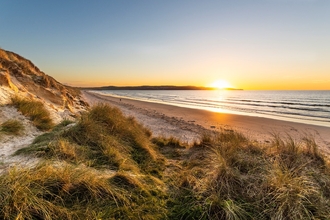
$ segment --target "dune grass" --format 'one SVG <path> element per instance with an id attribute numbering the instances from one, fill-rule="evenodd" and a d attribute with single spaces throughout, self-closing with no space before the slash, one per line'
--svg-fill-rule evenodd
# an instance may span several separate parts
<path id="1" fill-rule="evenodd" d="M 24 129 L 24 128 L 23 124 L 19 121 L 14 119 L 11 119 L 4 122 L 0 125 L 0 133 L 3 133 L 11 135 L 18 135 L 22 133 Z"/>
<path id="2" fill-rule="evenodd" d="M 44 134 L 36 139 L 31 146 L 17 152 L 18 154 L 23 153 L 33 153 L 39 156 L 50 158 L 57 158 L 75 163 L 83 163 L 88 166 L 118 170 L 130 170 L 136 172 L 148 173 L 159 177 L 163 168 L 164 160 L 150 140 L 150 132 L 145 128 L 136 122 L 134 118 L 126 118 L 118 109 L 105 105 L 101 104 L 94 107 L 87 113 L 82 115 L 79 121 L 68 129 L 58 129 L 58 126 L 50 132 Z"/>
<path id="3" fill-rule="evenodd" d="M 303 142 L 297 142 L 290 137 L 283 140 L 279 135 L 275 135 L 271 146 L 267 148 L 251 143 L 240 134 L 236 132 L 223 131 L 220 133 L 207 135 L 202 138 L 200 143 L 194 147 L 206 146 L 207 156 L 204 158 L 191 156 L 187 166 L 189 169 L 185 171 L 184 181 L 175 186 L 171 198 L 174 203 L 172 212 L 176 217 L 196 219 L 204 218 L 209 219 L 328 219 L 330 215 L 330 199 L 329 194 L 330 174 L 330 168 L 326 160 L 320 153 L 316 152 L 314 143 L 309 137 Z M 204 165 L 207 160 L 209 165 Z M 193 164 L 192 168 L 189 163 Z"/>
<path id="4" fill-rule="evenodd" d="M 42 131 L 46 131 L 52 128 L 53 127 L 53 123 L 51 118 L 50 117 L 50 113 L 47 111 L 42 103 L 38 101 L 21 98 L 17 96 L 13 96 L 11 100 L 12 100 L 12 104 L 24 115 L 28 117 L 29 117 L 32 122 L 38 129 Z"/>
<path id="5" fill-rule="evenodd" d="M 126 175 L 120 174 L 115 175 L 99 171 L 83 166 L 77 166 L 64 163 L 59 164 L 45 163 L 38 166 L 32 169 L 16 168 L 12 169 L 4 175 L 0 176 L 0 196 L 2 199 L 0 206 L 0 218 L 3 219 L 119 219 L 139 219 L 134 216 L 155 216 L 149 219 L 157 219 L 162 216 L 164 211 L 161 207 L 150 204 L 153 199 L 149 192 L 144 185 L 135 178 Z"/>
<path id="6" fill-rule="evenodd" d="M 0 198 L 4 198 L 1 208 L 0 218 L 34 219 L 149 219 L 330 219 L 330 169 L 329 162 L 319 150 L 312 136 L 307 135 L 301 140 L 295 140 L 288 136 L 275 134 L 267 147 L 250 141 L 242 134 L 232 130 L 223 130 L 202 134 L 200 140 L 190 146 L 174 138 L 151 137 L 151 133 L 132 118 L 126 117 L 117 109 L 99 103 L 76 122 L 64 121 L 49 132 L 37 137 L 32 145 L 19 151 L 18 154 L 32 154 L 45 158 L 47 162 L 32 169 L 12 169 L 0 177 Z"/>
<path id="7" fill-rule="evenodd" d="M 0 196 L 2 200 L 0 204 L 0 218 L 3 219 L 164 219 L 166 215 L 165 205 L 162 201 L 163 194 L 151 180 L 142 176 L 138 177 L 127 173 L 117 173 L 101 171 L 81 165 L 74 165 L 63 162 L 59 163 L 48 162 L 39 164 L 37 167 L 31 169 L 25 168 L 13 168 L 0 176 Z"/>
<path id="8" fill-rule="evenodd" d="M 74 169 L 85 170 L 93 170 L 103 176 L 108 176 L 107 184 L 112 190 L 112 196 L 115 195 L 115 203 L 105 195 L 105 199 L 92 200 L 85 204 L 81 203 L 73 204 L 69 207 L 65 204 L 59 208 L 67 208 L 70 213 L 66 215 L 72 218 L 80 219 L 80 214 L 76 217 L 71 212 L 73 207 L 78 207 L 79 210 L 74 210 L 74 214 L 80 210 L 94 210 L 95 217 L 90 215 L 87 219 L 101 218 L 108 219 L 164 219 L 167 214 L 165 199 L 166 198 L 165 185 L 160 179 L 164 164 L 164 160 L 150 140 L 149 132 L 132 118 L 124 117 L 119 110 L 105 105 L 97 105 L 87 113 L 83 115 L 79 121 L 75 123 L 65 121 L 55 127 L 49 132 L 37 137 L 29 147 L 20 150 L 15 154 L 33 154 L 51 161 L 58 161 L 67 165 L 71 170 L 70 172 L 75 172 Z M 56 197 L 62 200 L 64 195 L 63 192 L 56 190 Z M 90 207 L 90 203 L 99 206 L 98 208 Z M 64 165 L 52 165 L 59 168 Z M 91 181 L 85 181 L 91 184 L 95 184 Z M 55 213 L 60 210 L 54 210 Z"/>

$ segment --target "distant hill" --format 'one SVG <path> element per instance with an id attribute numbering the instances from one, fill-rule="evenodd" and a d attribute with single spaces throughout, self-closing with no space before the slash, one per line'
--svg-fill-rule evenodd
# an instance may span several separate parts
<path id="1" fill-rule="evenodd" d="M 96 87 L 80 88 L 83 89 L 102 90 L 215 90 L 215 88 L 209 87 L 188 86 L 175 86 L 171 85 L 155 86 L 149 86 L 143 85 L 145 86 L 112 86 Z M 243 89 L 228 88 L 223 89 L 226 90 L 241 90 Z"/>

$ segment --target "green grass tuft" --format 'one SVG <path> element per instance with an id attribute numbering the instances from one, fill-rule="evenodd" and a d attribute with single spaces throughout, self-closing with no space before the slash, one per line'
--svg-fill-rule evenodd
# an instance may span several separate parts
<path id="1" fill-rule="evenodd" d="M 32 122 L 38 129 L 42 131 L 46 131 L 52 128 L 53 127 L 53 123 L 51 118 L 50 117 L 50 113 L 46 110 L 44 106 L 41 102 L 32 100 L 25 99 L 15 96 L 16 97 L 12 97 L 12 104 L 24 115 L 28 117 L 29 117 Z"/>
<path id="2" fill-rule="evenodd" d="M 13 135 L 17 135 L 21 134 L 24 129 L 24 128 L 23 124 L 20 121 L 13 119 L 3 122 L 0 126 L 0 132 L 7 134 Z"/>

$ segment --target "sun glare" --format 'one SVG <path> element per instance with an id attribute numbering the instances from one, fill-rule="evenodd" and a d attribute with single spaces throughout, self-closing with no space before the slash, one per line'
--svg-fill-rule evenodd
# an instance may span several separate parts
<path id="1" fill-rule="evenodd" d="M 230 83 L 228 81 L 224 80 L 218 80 L 214 82 L 211 84 L 211 87 L 218 89 L 223 89 L 230 88 L 232 87 Z"/>

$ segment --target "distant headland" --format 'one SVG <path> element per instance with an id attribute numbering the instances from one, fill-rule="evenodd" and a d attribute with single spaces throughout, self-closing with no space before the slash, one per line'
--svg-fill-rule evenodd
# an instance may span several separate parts
<path id="1" fill-rule="evenodd" d="M 93 90 L 242 90 L 244 89 L 229 88 L 219 89 L 211 87 L 191 86 L 175 86 L 171 85 L 155 86 L 149 86 L 145 85 L 143 86 L 113 86 L 93 87 L 89 87 L 79 88 L 81 89 L 88 90 L 92 89 Z"/>

